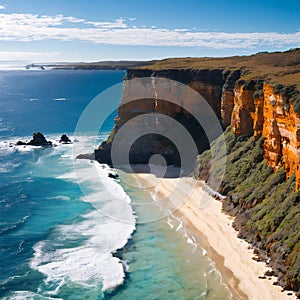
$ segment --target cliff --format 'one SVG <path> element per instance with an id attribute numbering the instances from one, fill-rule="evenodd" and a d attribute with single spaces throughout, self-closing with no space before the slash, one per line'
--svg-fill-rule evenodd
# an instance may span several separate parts
<path id="1" fill-rule="evenodd" d="M 126 103 L 129 90 L 126 83 L 131 79 L 137 79 L 145 77 L 162 77 L 178 81 L 187 85 L 204 97 L 215 113 L 224 129 L 228 128 L 225 135 L 227 144 L 228 161 L 220 192 L 226 195 L 223 209 L 236 217 L 235 226 L 240 232 L 240 236 L 253 244 L 263 260 L 267 259 L 279 277 L 279 284 L 288 289 L 300 291 L 300 228 L 299 219 L 300 213 L 299 204 L 300 172 L 300 153 L 298 149 L 300 145 L 300 48 L 285 52 L 263 53 L 246 57 L 169 59 L 156 62 L 154 64 L 128 70 L 124 83 L 123 98 L 119 109 L 114 128 L 107 142 L 102 143 L 94 155 L 98 161 L 111 164 L 111 146 L 115 136 L 125 124 L 132 120 L 131 129 L 135 131 L 134 117 L 155 112 L 168 116 L 180 122 L 191 134 L 196 143 L 198 153 L 204 153 L 199 156 L 200 168 L 196 167 L 196 177 L 207 180 L 208 168 L 218 161 L 211 161 L 210 152 L 204 150 L 209 148 L 209 143 L 201 126 L 183 107 L 198 106 L 187 94 L 182 96 L 183 105 L 176 105 L 162 100 L 164 95 L 157 97 L 154 86 L 150 84 L 144 88 L 153 96 L 144 98 L 140 91 L 134 91 L 137 101 Z M 136 141 L 130 150 L 130 163 L 147 163 L 152 155 L 157 154 L 164 156 L 168 164 L 180 165 L 180 156 L 173 142 L 161 135 L 149 134 Z"/>

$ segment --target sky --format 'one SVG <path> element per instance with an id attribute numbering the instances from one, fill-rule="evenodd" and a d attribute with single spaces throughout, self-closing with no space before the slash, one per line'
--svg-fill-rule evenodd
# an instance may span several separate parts
<path id="1" fill-rule="evenodd" d="M 238 0 L 197 0 L 159 0 L 121 0 L 0 0 L 0 62 L 22 61 L 27 62 L 67 62 L 115 60 L 141 60 L 160 59 L 170 57 L 189 57 L 247 55 L 263 51 L 281 51 L 293 48 L 300 47 L 300 0 L 254 0 L 248 1 Z"/>

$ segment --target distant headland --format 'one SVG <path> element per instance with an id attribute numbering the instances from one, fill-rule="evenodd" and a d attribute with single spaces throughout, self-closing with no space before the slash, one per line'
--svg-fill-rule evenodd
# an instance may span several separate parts
<path id="1" fill-rule="evenodd" d="M 56 70 L 126 70 L 130 68 L 138 67 L 143 66 L 150 65 L 156 62 L 156 60 L 148 61 L 129 61 L 123 60 L 121 61 L 103 61 L 87 63 L 83 62 L 71 63 L 34 63 L 26 65 L 24 69 L 31 70 L 45 70 L 49 69 Z"/>

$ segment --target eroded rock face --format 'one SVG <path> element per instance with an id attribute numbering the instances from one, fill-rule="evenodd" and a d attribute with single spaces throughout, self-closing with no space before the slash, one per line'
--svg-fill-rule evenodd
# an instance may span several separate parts
<path id="1" fill-rule="evenodd" d="M 262 95 L 258 95 L 256 98 L 254 93 L 254 107 L 255 109 L 253 115 L 253 134 L 255 138 L 255 139 L 259 138 L 262 134 L 264 122 L 264 116 L 263 112 L 264 104 L 264 96 Z"/>
<path id="2" fill-rule="evenodd" d="M 240 77 L 241 72 L 239 71 L 235 71 L 231 72 L 226 72 L 225 75 L 226 79 L 225 83 L 222 88 L 221 105 L 221 118 L 222 124 L 225 128 L 230 125 L 231 125 L 231 117 L 234 106 L 234 95 L 235 97 L 234 88 L 236 82 Z"/>
<path id="3" fill-rule="evenodd" d="M 276 171 L 283 165 L 288 178 L 295 172 L 297 180 L 296 189 L 300 188 L 300 161 L 298 152 L 300 133 L 300 121 L 299 114 L 294 112 L 293 106 L 284 96 L 275 93 L 274 86 L 263 82 L 262 80 L 247 82 L 240 80 L 241 70 L 228 71 L 228 69 L 206 70 L 183 70 L 177 69 L 167 70 L 133 69 L 128 71 L 124 82 L 123 99 L 118 111 L 118 116 L 115 120 L 114 132 L 111 136 L 111 141 L 120 128 L 130 120 L 142 114 L 161 113 L 181 122 L 194 125 L 188 112 L 193 107 L 198 105 L 189 94 L 180 94 L 172 95 L 172 89 L 163 91 L 159 95 L 150 82 L 144 84 L 143 89 L 132 90 L 126 86 L 130 79 L 140 80 L 144 77 L 161 77 L 174 80 L 186 84 L 203 96 L 217 115 L 224 128 L 230 125 L 236 136 L 244 135 L 249 136 L 253 135 L 257 140 L 262 134 L 265 140 L 264 145 L 264 156 L 267 162 Z M 137 148 L 132 149 L 132 153 L 139 153 L 146 150 L 150 153 L 154 153 L 158 148 L 163 154 L 162 140 L 153 138 L 153 146 L 143 140 L 140 146 L 136 144 Z M 110 143 L 101 145 L 96 155 L 102 162 L 109 161 L 109 153 L 99 153 L 110 151 Z M 163 100 L 170 98 L 175 97 L 183 99 L 179 106 Z M 134 98 L 138 100 L 125 104 L 127 98 Z M 204 143 L 203 148 L 199 147 L 199 153 L 209 145 Z M 139 164 L 144 158 L 139 154 Z M 167 155 L 172 155 L 169 146 Z M 199 131 L 201 137 L 204 132 Z M 193 137 L 197 139 L 197 133 Z M 134 131 L 134 122 L 132 127 Z"/>
<path id="4" fill-rule="evenodd" d="M 118 111 L 118 115 L 115 121 L 114 132 L 110 138 L 111 142 L 122 126 L 126 124 L 127 130 L 130 134 L 134 134 L 140 127 L 147 128 L 148 123 L 134 120 L 138 116 L 155 113 L 170 117 L 183 125 L 190 133 L 196 143 L 199 153 L 208 148 L 209 146 L 207 138 L 202 128 L 190 112 L 195 111 L 195 108 L 201 110 L 199 103 L 199 97 L 193 96 L 194 91 L 198 92 L 208 103 L 220 120 L 221 117 L 221 104 L 222 88 L 226 78 L 221 70 L 164 70 L 160 71 L 140 70 L 128 70 L 124 83 L 122 99 Z M 158 135 L 151 135 L 146 138 L 142 138 L 134 144 L 130 151 L 131 156 L 130 161 L 134 164 L 148 163 L 150 157 L 155 154 L 160 154 L 164 156 L 168 164 L 180 165 L 180 157 L 174 144 Z M 150 79 L 146 82 L 141 79 L 146 76 L 155 78 L 162 77 L 184 83 L 193 89 L 182 88 L 174 89 L 165 82 L 163 87 L 157 89 L 155 84 Z M 103 143 L 95 153 L 96 159 L 102 162 L 111 163 L 110 150 L 110 143 Z M 131 79 L 134 79 L 138 87 L 143 86 L 143 88 L 133 88 Z M 177 104 L 172 103 L 167 99 L 177 99 Z M 127 148 L 126 139 L 124 139 L 123 148 Z M 158 123 L 156 128 L 163 128 Z M 151 124 L 155 128 L 155 124 Z"/>
<path id="5" fill-rule="evenodd" d="M 254 90 L 252 89 L 247 89 L 241 84 L 236 84 L 234 91 L 234 105 L 233 110 L 231 115 L 231 119 L 232 131 L 237 135 L 253 135 L 253 131 L 254 115 L 255 109 L 253 96 Z"/>
<path id="6" fill-rule="evenodd" d="M 264 145 L 264 155 L 267 162 L 275 171 L 283 165 L 288 179 L 296 171 L 296 189 L 299 189 L 300 176 L 299 169 L 299 155 L 298 148 L 300 145 L 300 135 L 299 137 L 300 124 L 299 113 L 294 112 L 293 105 L 289 104 L 288 99 L 285 99 L 282 95 L 274 93 L 274 86 L 266 83 L 264 85 L 264 115 L 263 136 L 265 140 Z"/>
<path id="7" fill-rule="evenodd" d="M 244 84 L 237 82 L 234 88 L 234 105 L 231 116 L 232 131 L 237 135 L 245 135 L 249 136 L 253 135 L 256 139 L 262 134 L 264 138 L 264 157 L 269 165 L 276 171 L 283 166 L 288 179 L 295 171 L 296 175 L 296 191 L 300 186 L 300 165 L 299 154 L 297 149 L 300 145 L 300 126 L 299 114 L 294 112 L 293 105 L 289 103 L 289 99 L 280 94 L 275 92 L 275 86 L 264 82 L 263 90 L 258 92 L 254 85 L 246 90 Z M 223 114 L 226 121 L 226 114 Z"/>
<path id="8" fill-rule="evenodd" d="M 242 82 L 236 82 L 234 89 L 234 93 L 233 104 L 234 104 L 231 115 L 231 119 L 232 131 L 238 136 L 242 135 L 251 136 L 253 135 L 257 139 L 262 133 L 264 121 L 264 114 L 263 110 L 264 104 L 264 98 L 263 91 L 257 89 L 256 85 L 262 83 L 258 82 L 252 82 L 248 83 Z M 229 118 L 227 115 L 227 119 Z"/>
<path id="9" fill-rule="evenodd" d="M 193 89 L 201 95 L 210 105 L 219 118 L 221 117 L 221 103 L 222 89 L 228 75 L 224 73 L 222 69 L 209 70 L 205 69 L 201 70 L 182 70 L 178 69 L 164 70 L 159 70 L 129 69 L 126 76 L 125 80 L 125 84 L 124 93 L 126 93 L 126 81 L 134 78 L 153 77 L 160 77 L 170 79 L 187 85 Z M 189 103 L 189 99 L 188 95 L 183 95 L 183 102 L 189 105 L 193 105 L 196 103 Z M 166 99 L 168 95 L 160 95 L 160 99 Z M 138 94 L 138 96 L 142 98 L 142 94 Z M 149 84 L 149 87 L 144 88 L 152 88 Z M 154 90 L 153 95 L 155 99 Z M 166 96 L 165 98 L 162 96 Z"/>

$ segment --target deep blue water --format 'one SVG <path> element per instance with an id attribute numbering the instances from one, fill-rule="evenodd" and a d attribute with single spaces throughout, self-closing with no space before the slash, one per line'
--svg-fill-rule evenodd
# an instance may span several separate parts
<path id="1" fill-rule="evenodd" d="M 31 71 L 0 71 L 0 116 L 1 136 L 4 137 L 31 135 L 34 131 L 39 131 L 47 133 L 70 132 L 74 131 L 78 119 L 83 110 L 89 102 L 101 92 L 114 85 L 121 82 L 126 72 L 118 71 Z M 117 105 L 121 99 L 112 99 Z"/>
<path id="2" fill-rule="evenodd" d="M 58 140 L 62 133 L 67 133 L 72 138 L 79 117 L 86 106 L 93 98 L 106 89 L 122 81 L 125 73 L 120 71 L 1 71 L 0 76 L 0 294 L 0 299 L 182 299 L 226 299 L 230 296 L 213 264 L 204 254 L 196 239 L 181 225 L 181 221 L 172 216 L 156 222 L 141 224 L 136 224 L 136 215 L 141 218 L 146 212 L 141 209 L 133 212 L 129 201 L 144 201 L 149 196 L 127 186 L 125 193 L 119 184 L 106 175 L 110 171 L 108 167 L 82 160 L 74 160 L 72 149 L 72 145 L 59 145 Z M 107 109 L 104 107 L 99 113 L 99 119 L 107 119 L 98 136 L 91 136 L 87 133 L 78 137 L 77 149 L 81 147 L 83 152 L 90 150 L 106 138 L 113 125 L 114 115 L 100 115 Z M 51 148 L 12 147 L 17 140 L 29 140 L 32 132 L 40 131 L 59 146 Z M 116 93 L 109 100 L 112 107 L 117 107 L 121 96 Z M 116 202 L 108 190 L 112 190 L 124 199 L 124 203 Z M 93 168 L 97 170 L 99 178 L 93 178 Z M 118 221 L 121 214 L 126 223 Z M 74 165 L 80 174 L 75 174 Z"/>

